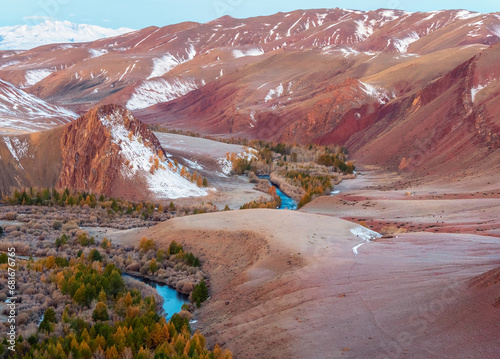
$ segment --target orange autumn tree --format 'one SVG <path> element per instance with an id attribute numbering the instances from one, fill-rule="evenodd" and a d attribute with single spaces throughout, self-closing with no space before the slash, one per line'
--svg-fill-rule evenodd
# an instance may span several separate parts
<path id="1" fill-rule="evenodd" d="M 155 250 L 156 248 L 156 244 L 154 240 L 152 239 L 149 240 L 145 237 L 143 237 L 140 242 L 139 245 L 139 249 L 142 251 L 146 252 L 150 250 Z"/>

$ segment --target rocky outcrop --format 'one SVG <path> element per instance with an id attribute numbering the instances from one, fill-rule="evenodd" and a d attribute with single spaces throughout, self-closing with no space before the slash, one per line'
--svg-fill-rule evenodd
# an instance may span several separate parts
<path id="1" fill-rule="evenodd" d="M 151 148 L 156 154 L 163 150 L 156 137 L 126 109 L 120 106 L 106 105 L 92 110 L 65 128 L 61 139 L 62 169 L 56 186 L 63 188 L 71 188 L 109 195 L 113 194 L 117 184 L 123 182 L 122 168 L 128 164 L 122 152 L 120 144 L 116 142 L 112 134 L 116 126 L 124 127 L 127 132 L 134 136 L 142 139 L 142 144 Z"/>

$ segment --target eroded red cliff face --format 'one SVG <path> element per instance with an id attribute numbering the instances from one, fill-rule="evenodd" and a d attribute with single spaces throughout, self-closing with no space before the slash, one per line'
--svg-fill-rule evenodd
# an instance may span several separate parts
<path id="1" fill-rule="evenodd" d="M 363 131 L 352 135 L 346 142 L 356 158 L 369 162 L 397 168 L 405 158 L 404 169 L 408 171 L 425 172 L 447 171 L 473 166 L 499 158 L 500 140 L 500 119 L 496 112 L 500 104 L 500 91 L 495 83 L 499 72 L 492 60 L 498 57 L 499 47 L 494 47 L 460 65 L 444 76 L 421 89 L 388 103 L 377 112 L 377 117 L 372 126 Z M 338 133 L 342 129 L 342 125 L 320 138 L 319 143 L 327 143 L 339 137 Z M 354 119 L 344 116 L 343 121 L 344 126 L 352 125 Z M 489 69 L 486 78 L 482 74 L 485 68 Z"/>
<path id="2" fill-rule="evenodd" d="M 65 128 L 61 138 L 62 169 L 57 183 L 57 187 L 65 187 L 111 195 L 123 192 L 125 183 L 122 172 L 123 167 L 128 165 L 118 143 L 114 140 L 112 133 L 116 126 L 124 126 L 131 136 L 141 136 L 144 145 L 148 146 L 158 153 L 162 148 L 157 138 L 148 130 L 146 126 L 134 118 L 130 112 L 121 106 L 107 105 L 92 110 Z M 127 197 L 133 196 L 136 191 L 140 190 L 140 186 L 126 186 L 130 192 Z"/>
<path id="3" fill-rule="evenodd" d="M 296 121 L 287 126 L 280 137 L 282 141 L 303 143 L 320 142 L 318 138 L 324 134 L 333 133 L 328 138 L 327 144 L 343 144 L 353 135 L 363 130 L 375 122 L 378 112 L 389 99 L 388 94 L 380 92 L 372 96 L 368 94 L 367 85 L 356 79 L 349 78 L 340 84 L 329 86 L 326 90 L 319 93 L 313 98 L 315 102 L 307 111 L 304 119 Z M 376 88 L 368 88 L 376 92 Z"/>

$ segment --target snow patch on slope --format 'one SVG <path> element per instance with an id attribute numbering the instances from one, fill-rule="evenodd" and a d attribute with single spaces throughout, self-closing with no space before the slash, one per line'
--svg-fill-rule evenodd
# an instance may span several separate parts
<path id="1" fill-rule="evenodd" d="M 418 24 L 419 24 L 432 19 L 433 18 L 437 15 L 441 13 L 443 11 L 432 11 L 424 13 L 426 14 L 430 14 L 424 18 L 417 23 Z"/>
<path id="2" fill-rule="evenodd" d="M 14 137 L 10 138 L 11 137 L 3 137 L 5 145 L 6 145 L 12 156 L 18 163 L 20 167 L 20 168 L 24 169 L 20 162 L 20 158 L 26 157 L 29 151 L 29 144 L 27 140 L 21 142 L 18 138 Z"/>
<path id="3" fill-rule="evenodd" d="M 195 57 L 197 53 L 193 45 L 191 45 L 189 49 L 185 49 L 186 52 L 186 56 L 179 56 L 177 53 L 177 57 L 167 53 L 160 58 L 153 59 L 153 69 L 151 75 L 147 78 L 149 79 L 163 76 L 177 66 L 181 64 L 191 60 Z"/>
<path id="4" fill-rule="evenodd" d="M 202 166 L 196 161 L 192 161 L 188 159 L 184 158 L 183 159 L 186 164 L 187 162 L 188 167 L 195 170 L 203 170 L 203 166 Z"/>
<path id="5" fill-rule="evenodd" d="M 401 39 L 394 38 L 393 40 L 394 40 L 393 44 L 397 51 L 403 54 L 407 54 L 408 48 L 413 42 L 419 41 L 420 37 L 415 31 L 411 31 L 405 38 Z"/>
<path id="6" fill-rule="evenodd" d="M 303 14 L 288 30 L 286 36 L 289 37 L 291 36 L 291 31 L 300 21 L 304 16 L 307 13 L 303 13 Z"/>
<path id="7" fill-rule="evenodd" d="M 380 102 L 381 104 L 385 104 L 390 100 L 390 96 L 382 89 L 376 87 L 370 84 L 359 81 L 360 85 L 360 89 L 367 95 L 374 98 Z"/>
<path id="8" fill-rule="evenodd" d="M 382 16 L 390 21 L 392 21 L 397 19 L 401 16 L 399 16 L 394 12 L 394 10 L 383 10 L 381 13 Z"/>
<path id="9" fill-rule="evenodd" d="M 492 26 L 494 27 L 490 27 L 489 29 L 492 34 L 500 38 L 500 26 Z M 500 21 L 500 16 L 499 19 Z"/>
<path id="10" fill-rule="evenodd" d="M 264 54 L 265 53 L 263 49 L 261 48 L 250 48 L 252 49 L 242 50 L 233 50 L 233 54 L 234 58 L 237 58 L 251 56 L 260 56 Z"/>
<path id="11" fill-rule="evenodd" d="M 359 41 L 363 41 L 370 37 L 373 33 L 374 31 L 373 26 L 367 25 L 364 21 L 358 20 L 360 21 L 354 21 L 357 27 L 356 30 L 355 34 L 357 37 Z M 365 16 L 366 20 L 369 17 Z"/>
<path id="12" fill-rule="evenodd" d="M 104 126 L 110 130 L 113 141 L 121 148 L 121 153 L 128 164 L 123 163 L 122 174 L 129 178 L 138 175 L 145 178 L 148 185 L 149 190 L 154 193 L 160 198 L 176 199 L 176 198 L 205 196 L 208 194 L 206 190 L 197 186 L 197 185 L 182 177 L 178 168 L 169 169 L 166 161 L 162 161 L 160 166 L 153 174 L 150 171 L 152 165 L 150 159 L 158 156 L 153 149 L 144 144 L 140 135 L 132 134 L 127 130 L 123 124 L 122 116 L 118 111 L 109 116 L 101 117 L 100 120 Z"/>
<path id="13" fill-rule="evenodd" d="M 156 104 L 170 101 L 185 95 L 190 92 L 197 89 L 199 87 L 193 79 L 182 79 L 178 78 L 168 79 L 158 78 L 153 80 L 145 81 L 135 89 L 135 92 L 127 103 L 126 107 L 130 110 L 134 110 L 146 108 Z"/>
<path id="14" fill-rule="evenodd" d="M 382 237 L 382 235 L 365 227 L 361 226 L 357 226 L 357 227 L 350 230 L 351 233 L 358 237 L 367 242 L 369 242 Z"/>
<path id="15" fill-rule="evenodd" d="M 96 58 L 104 55 L 108 53 L 110 51 L 103 49 L 90 49 L 88 50 L 91 57 L 92 58 Z"/>
<path id="16" fill-rule="evenodd" d="M 473 12 L 465 10 L 460 10 L 462 11 L 458 11 L 455 17 L 456 19 L 460 20 L 464 20 L 476 17 L 482 15 L 481 13 Z"/>
<path id="17" fill-rule="evenodd" d="M 174 68 L 179 65 L 179 61 L 175 57 L 170 54 L 167 54 L 162 57 L 153 59 L 153 70 L 151 74 L 148 78 L 149 79 L 162 76 L 167 73 Z"/>
<path id="18" fill-rule="evenodd" d="M 355 50 L 350 47 L 344 46 L 340 47 L 335 45 L 330 45 L 322 48 L 322 55 L 329 55 L 341 53 L 346 58 L 352 55 L 355 56 L 360 54 L 361 53 Z"/>
<path id="19" fill-rule="evenodd" d="M 233 162 L 230 160 L 226 158 L 223 158 L 218 161 L 221 166 L 221 170 L 223 175 L 229 175 L 231 171 L 233 166 Z"/>
<path id="20" fill-rule="evenodd" d="M 269 101 L 273 99 L 277 99 L 283 94 L 284 90 L 283 84 L 281 82 L 280 84 L 277 88 L 273 89 L 270 89 L 268 93 L 265 98 L 265 102 L 267 103 Z"/>
<path id="21" fill-rule="evenodd" d="M 21 62 L 19 60 L 15 60 L 13 61 L 12 61 L 5 63 L 1 65 L 0 64 L 0 69 L 1 69 L 11 66 L 15 65 Z M 3 56 L 2 57 L 3 59 Z"/>
<path id="22" fill-rule="evenodd" d="M 357 226 L 356 228 L 350 229 L 350 232 L 354 235 L 360 238 L 365 242 L 370 242 L 374 240 L 382 237 L 382 235 L 376 232 L 362 226 Z M 366 243 L 362 243 L 357 245 L 353 247 L 353 251 L 356 256 L 358 253 L 359 248 Z"/>
<path id="23" fill-rule="evenodd" d="M 54 70 L 48 69 L 36 69 L 34 70 L 30 70 L 26 71 L 25 75 L 25 79 L 26 81 L 22 88 L 25 88 L 30 87 L 36 84 L 44 79 L 50 75 L 54 72 Z"/>
<path id="24" fill-rule="evenodd" d="M 472 88 L 471 91 L 471 96 L 472 102 L 474 102 L 477 94 L 482 90 L 488 86 L 488 84 L 484 84 L 486 85 L 478 85 Z"/>

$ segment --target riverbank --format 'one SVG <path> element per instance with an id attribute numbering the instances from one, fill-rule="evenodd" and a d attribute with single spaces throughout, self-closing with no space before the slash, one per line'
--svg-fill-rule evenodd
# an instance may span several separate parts
<path id="1" fill-rule="evenodd" d="M 160 277 L 144 274 L 139 273 L 141 272 L 128 270 L 124 269 L 122 273 L 130 276 L 139 278 L 144 281 L 149 281 L 157 283 L 168 287 L 180 294 L 189 298 L 194 286 L 195 285 L 191 282 L 192 278 L 187 275 L 183 277 L 181 272 L 180 274 L 181 278 L 179 281 L 178 277 L 173 278 L 172 276 L 164 278 L 158 278 Z M 205 276 L 204 280 L 208 287 L 210 287 L 210 282 L 209 278 Z"/>
<path id="2" fill-rule="evenodd" d="M 280 189 L 284 194 L 291 198 L 298 204 L 306 193 L 306 189 L 292 185 L 288 180 L 279 174 L 273 171 L 269 177 L 270 182 L 276 187 Z M 330 178 L 331 185 L 333 186 L 333 190 L 335 190 L 335 187 L 342 183 L 343 180 L 352 179 L 357 177 L 355 174 L 347 175 L 340 173 L 335 172 L 327 175 L 331 177 Z"/>
<path id="3" fill-rule="evenodd" d="M 296 210 L 297 208 L 297 201 L 287 195 L 282 191 L 281 190 L 278 185 L 272 182 L 269 175 L 259 175 L 258 178 L 260 179 L 264 179 L 268 181 L 270 185 L 275 186 L 276 190 L 276 194 L 280 197 L 281 201 L 281 206 L 277 209 L 283 209 Z"/>

